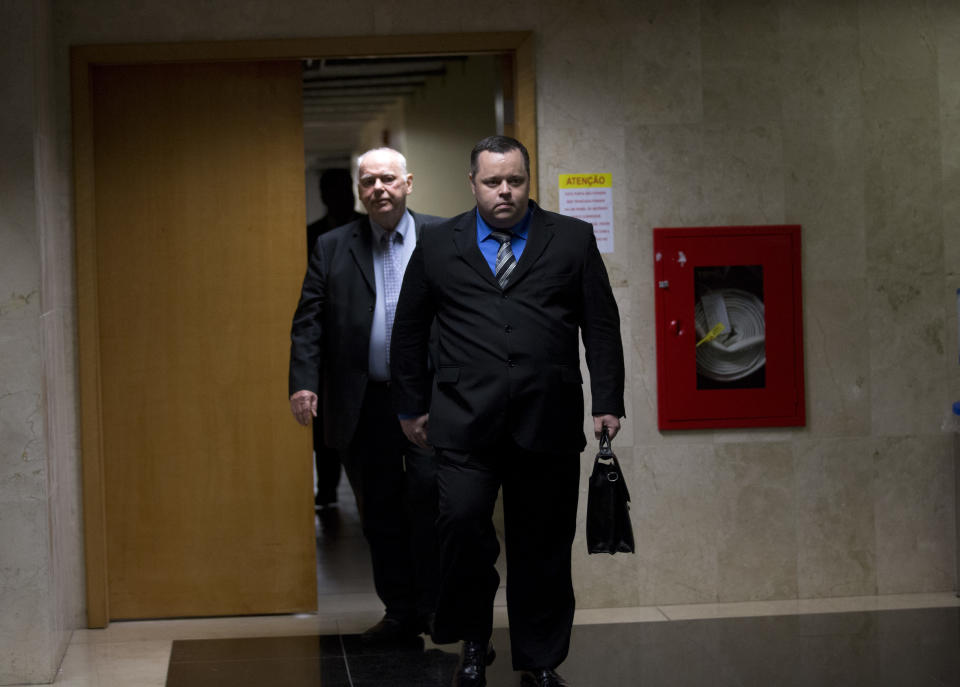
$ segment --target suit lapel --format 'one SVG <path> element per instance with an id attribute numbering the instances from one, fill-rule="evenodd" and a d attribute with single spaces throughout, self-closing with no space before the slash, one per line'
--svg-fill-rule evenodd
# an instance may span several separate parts
<path id="1" fill-rule="evenodd" d="M 464 261 L 478 273 L 483 279 L 496 288 L 500 288 L 490 267 L 480 250 L 477 244 L 476 210 L 463 214 L 454 228 L 453 237 L 458 253 Z"/>
<path id="2" fill-rule="evenodd" d="M 512 274 L 505 290 L 509 289 L 522 280 L 533 264 L 539 259 L 554 235 L 554 228 L 553 223 L 539 207 L 535 202 L 529 201 L 533 211 L 527 236 L 527 240 L 522 253 Z"/>
<path id="3" fill-rule="evenodd" d="M 349 248 L 351 254 L 369 288 L 372 293 L 376 292 L 376 285 L 373 268 L 372 230 L 369 223 L 369 219 L 365 218 L 358 222 L 354 230 Z"/>
<path id="4" fill-rule="evenodd" d="M 419 242 L 422 234 L 422 228 L 424 223 L 421 217 L 420 217 L 414 212 L 407 207 L 407 211 L 413 219 L 414 223 L 414 231 L 417 243 Z"/>

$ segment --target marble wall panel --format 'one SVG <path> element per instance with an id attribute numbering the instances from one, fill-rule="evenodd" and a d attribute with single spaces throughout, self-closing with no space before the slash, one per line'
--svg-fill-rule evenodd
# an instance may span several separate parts
<path id="1" fill-rule="evenodd" d="M 836 0 L 779 0 L 780 26 L 782 38 L 799 35 L 805 37 L 830 36 L 838 38 L 858 33 L 860 21 L 857 2 L 836 2 Z"/>
<path id="2" fill-rule="evenodd" d="M 845 118 L 861 116 L 861 93 L 859 77 L 859 54 L 856 32 L 848 36 L 807 38 L 785 37 L 782 47 L 782 64 L 781 81 L 783 117 L 787 120 L 802 118 Z"/>
<path id="3" fill-rule="evenodd" d="M 806 281 L 804 287 L 804 320 L 805 392 L 807 400 L 807 426 L 811 435 L 822 438 L 839 436 L 862 437 L 869 436 L 871 428 L 871 409 L 869 345 L 865 335 L 868 330 L 867 286 L 865 279 Z"/>
<path id="4" fill-rule="evenodd" d="M 717 546 L 718 568 L 717 601 L 731 601 L 796 598 L 798 590 L 797 560 L 798 554 L 793 455 L 790 442 L 772 443 L 717 444 L 714 490 L 719 501 Z"/>
<path id="5" fill-rule="evenodd" d="M 875 493 L 874 516 L 876 527 L 877 584 L 879 594 L 954 590 L 955 574 L 954 461 L 951 455 L 953 438 L 943 433 L 928 436 L 876 439 L 873 453 L 876 476 L 874 486 Z"/>
<path id="6" fill-rule="evenodd" d="M 633 21 L 637 16 L 657 12 L 668 4 L 667 0 L 609 0 L 599 3 L 588 0 L 540 0 L 539 24 L 536 28 L 541 40 L 539 48 L 542 55 L 553 42 L 563 44 L 574 51 L 570 55 L 591 61 L 604 52 L 605 46 L 614 43 L 620 44 L 633 31 Z M 607 64 L 602 71 L 619 72 L 616 68 L 619 62 Z M 472 26 L 472 17 L 466 20 Z"/>
<path id="7" fill-rule="evenodd" d="M 860 79 L 859 32 L 856 3 L 838 3 L 825 1 L 805 2 L 787 0 L 781 3 L 780 38 L 782 110 L 784 120 L 831 118 L 859 118 L 862 114 L 862 95 Z"/>
<path id="8" fill-rule="evenodd" d="M 41 260 L 41 325 L 47 450 L 50 535 L 51 660 L 56 664 L 64 654 L 73 630 L 85 624 L 85 585 L 83 539 L 81 469 L 78 435 L 77 385 L 75 359 L 73 234 L 69 201 L 69 166 L 59 158 L 50 1 L 34 2 L 37 49 L 36 130 L 34 137 L 37 223 Z"/>
<path id="9" fill-rule="evenodd" d="M 741 428 L 719 429 L 712 432 L 712 441 L 717 445 L 727 444 L 760 443 L 778 443 L 789 442 L 803 437 L 809 433 L 807 429 L 802 427 L 755 427 L 751 428 Z"/>
<path id="10" fill-rule="evenodd" d="M 702 181 L 704 201 L 707 211 L 708 224 L 718 225 L 731 224 L 779 224 L 784 222 L 785 194 L 782 129 L 780 123 L 760 124 L 738 124 L 709 125 L 705 127 L 703 147 L 704 160 Z"/>
<path id="11" fill-rule="evenodd" d="M 703 115 L 703 96 L 701 70 L 700 10 L 699 3 L 685 0 L 677 3 L 661 3 L 657 8 L 642 5 L 633 22 L 634 29 L 627 38 L 622 69 L 625 115 L 627 125 L 694 123 L 701 122 Z"/>
<path id="12" fill-rule="evenodd" d="M 609 65 L 620 65 L 624 57 L 625 39 L 613 32 L 607 39 L 586 46 L 583 42 L 571 39 L 564 40 L 545 34 L 541 39 L 537 65 L 537 116 L 539 131 L 545 133 L 549 130 L 566 128 L 585 130 L 598 127 L 610 129 L 623 123 L 623 91 L 619 69 L 610 69 Z"/>
<path id="13" fill-rule="evenodd" d="M 864 163 L 867 264 L 870 276 L 877 278 L 898 275 L 911 279 L 918 276 L 943 274 L 941 187 L 942 181 L 939 124 L 939 118 L 869 121 L 864 128 L 865 159 Z"/>
<path id="14" fill-rule="evenodd" d="M 936 30 L 936 40 L 938 63 L 938 85 L 940 108 L 942 114 L 948 116 L 960 116 L 960 12 L 953 0 L 934 0 L 933 4 Z"/>
<path id="15" fill-rule="evenodd" d="M 6 30 L 0 53 L 2 97 L 11 104 L 0 115 L 0 148 L 8 152 L 0 177 L 0 430 L 0 684 L 52 680 L 72 630 L 80 619 L 83 595 L 82 578 L 74 575 L 82 566 L 80 522 L 77 512 L 66 518 L 67 526 L 59 530 L 61 505 L 79 503 L 79 464 L 77 451 L 61 451 L 64 471 L 56 472 L 50 448 L 75 433 L 69 420 L 51 425 L 49 407 L 55 396 L 66 417 L 75 414 L 76 403 L 66 365 L 56 365 L 72 355 L 73 335 L 63 321 L 55 322 L 44 316 L 56 312 L 60 321 L 70 316 L 73 301 L 72 258 L 66 194 L 56 191 L 49 181 L 67 178 L 59 162 L 51 84 L 51 43 L 47 0 L 5 4 L 0 12 L 0 25 Z M 17 84 L 23 91 L 16 96 L 6 89 Z M 53 567 L 66 559 L 70 562 L 57 571 Z M 62 427 L 67 430 L 51 438 L 51 432 Z"/>
<path id="16" fill-rule="evenodd" d="M 928 0 L 882 0 L 878 2 L 859 2 L 861 75 L 863 90 L 863 116 L 869 120 L 917 118 L 934 118 L 938 110 L 937 55 L 935 18 Z"/>
<path id="17" fill-rule="evenodd" d="M 627 287 L 617 287 L 612 290 L 620 311 L 621 329 L 621 338 L 624 352 L 625 368 L 625 376 L 624 403 L 626 416 L 621 422 L 621 429 L 616 440 L 617 446 L 628 452 L 636 442 L 637 420 L 637 412 L 634 408 L 634 400 L 631 384 L 633 376 L 633 359 L 631 352 L 633 337 L 633 329 L 635 325 L 645 330 L 644 322 L 634 323 L 631 290 Z M 592 423 L 589 417 L 586 422 L 589 427 Z M 588 445 L 592 436 L 588 433 Z"/>
<path id="18" fill-rule="evenodd" d="M 947 277 L 943 297 L 947 314 L 946 343 L 945 370 L 944 381 L 947 391 L 945 402 L 941 412 L 941 427 L 949 426 L 948 420 L 959 423 L 952 415 L 952 404 L 960 400 L 960 306 L 958 302 L 960 298 L 960 270 L 958 272 Z M 960 453 L 957 453 L 957 459 L 960 460 Z M 952 426 L 957 427 L 957 423 Z"/>
<path id="19" fill-rule="evenodd" d="M 31 134 L 16 122 L 7 120 L 8 114 L 0 114 L 0 143 L 4 152 L 4 164 L 0 166 L 0 319 L 34 318 L 39 306 L 40 264 L 37 238 L 34 230 L 35 214 L 33 203 L 32 155 Z"/>
<path id="20" fill-rule="evenodd" d="M 453 3 L 441 7 L 441 11 L 447 12 L 456 7 L 456 15 L 462 18 L 465 31 L 511 31 L 535 29 L 541 20 L 543 10 L 538 2 L 526 0 L 492 0 L 480 6 L 472 6 L 467 3 Z M 551 3 L 545 10 L 552 13 L 561 3 Z"/>
<path id="21" fill-rule="evenodd" d="M 375 0 L 372 4 L 374 23 L 374 33 L 381 34 L 428 33 L 441 32 L 457 32 L 462 30 L 463 16 L 462 12 L 464 3 L 460 0 L 449 1 L 441 0 L 409 0 L 403 3 L 396 3 L 389 0 Z"/>
<path id="22" fill-rule="evenodd" d="M 960 275 L 960 110 L 955 114 L 946 114 L 941 118 L 940 129 L 941 138 L 942 182 L 942 206 L 943 210 L 942 221 L 943 252 L 945 272 L 949 275 Z"/>
<path id="23" fill-rule="evenodd" d="M 874 508 L 874 463 L 871 440 L 865 439 L 817 440 L 797 441 L 794 447 L 797 499 L 798 589 L 800 598 L 870 595 L 877 593 Z"/>
<path id="24" fill-rule="evenodd" d="M 779 121 L 782 115 L 781 108 L 779 66 L 779 15 L 777 3 L 771 0 L 705 0 L 701 4 L 701 38 L 704 118 L 708 122 L 739 122 L 766 123 Z"/>
<path id="25" fill-rule="evenodd" d="M 639 569 L 640 601 L 643 605 L 710 602 L 717 600 L 718 569 L 718 540 L 722 508 L 717 488 L 717 468 L 713 447 L 708 444 L 676 444 L 667 446 L 644 446 L 635 448 L 629 467 L 624 466 L 632 497 L 632 517 L 636 532 L 637 564 Z"/>
<path id="26" fill-rule="evenodd" d="M 652 284 L 631 285 L 631 318 L 634 323 L 631 339 L 624 344 L 630 348 L 631 375 L 628 379 L 628 395 L 632 397 L 634 438 L 634 445 L 639 446 L 659 443 L 662 438 L 657 428 L 657 370 L 653 289 Z"/>
<path id="27" fill-rule="evenodd" d="M 52 606 L 49 599 L 50 581 L 49 560 L 45 554 L 49 541 L 49 526 L 46 499 L 7 500 L 0 497 L 0 541 L 2 545 L 2 557 L 0 561 L 0 627 L 0 685 L 52 680 L 60 657 L 51 647 Z"/>
<path id="28" fill-rule="evenodd" d="M 18 365 L 0 366 L 0 502 L 45 501 L 47 497 L 47 472 L 39 356 L 39 332 L 29 322 L 0 320 L 0 346 Z M 38 547 L 35 554 L 41 558 L 46 552 Z"/>
<path id="29" fill-rule="evenodd" d="M 72 348 L 73 340 L 69 310 L 59 309 L 46 313 L 42 318 L 45 368 L 46 430 L 48 453 L 51 546 L 50 550 L 54 603 L 53 631 L 58 634 L 64 651 L 72 630 L 84 624 L 85 575 L 84 566 L 82 504 L 82 477 L 78 436 L 78 419 L 76 411 L 76 381 L 73 373 Z"/>
<path id="30" fill-rule="evenodd" d="M 46 499 L 46 449 L 44 435 L 43 393 L 40 322 L 39 318 L 40 300 L 37 289 L 40 273 L 15 275 L 26 281 L 18 287 L 7 282 L 0 288 L 11 289 L 0 303 L 0 348 L 3 352 L 0 362 L 0 502 Z M 37 268 L 35 252 L 31 253 L 29 243 L 15 242 L 26 264 Z M 12 245 L 2 239 L 10 237 L 10 231 L 0 231 L 0 244 Z"/>
<path id="31" fill-rule="evenodd" d="M 70 169 L 58 157 L 56 134 L 52 133 L 55 124 L 51 117 L 46 123 L 46 132 L 37 134 L 35 150 L 36 175 L 38 186 L 36 210 L 38 233 L 38 242 L 40 246 L 42 311 L 47 312 L 54 309 L 70 311 L 75 307 L 74 286 L 75 282 L 74 243 L 70 197 L 71 180 L 68 175 Z"/>
<path id="32" fill-rule="evenodd" d="M 200 3 L 183 0 L 139 3 L 135 6 L 121 0 L 80 0 L 76 2 L 56 2 L 54 29 L 61 43 L 76 44 L 202 40 L 239 40 L 307 36 L 344 35 L 362 35 L 375 33 L 375 5 L 361 6 L 349 3 L 324 2 L 320 3 L 303 0 L 290 0 L 281 3 L 249 2 L 238 3 L 227 0 L 210 0 Z M 401 12 L 389 9 L 388 21 Z"/>
<path id="33" fill-rule="evenodd" d="M 639 230 L 634 235 L 635 241 L 630 245 L 632 263 L 639 265 L 653 265 L 653 240 L 652 229 L 656 227 L 695 226 L 704 224 L 708 217 L 703 187 L 704 165 L 704 142 L 703 127 L 697 124 L 679 124 L 675 125 L 650 125 L 627 127 L 625 133 L 625 152 L 628 174 L 626 181 L 627 212 Z"/>
<path id="34" fill-rule="evenodd" d="M 837 280 L 858 279 L 866 276 L 865 214 L 863 174 L 863 145 L 862 124 L 859 119 L 813 119 L 790 121 L 784 126 L 783 137 L 785 180 L 785 221 L 802 225 L 802 256 L 804 280 Z"/>
<path id="35" fill-rule="evenodd" d="M 946 315 L 942 297 L 944 282 L 942 277 L 892 278 L 868 280 L 868 314 L 867 329 L 870 345 L 870 386 L 872 435 L 877 436 L 907 436 L 937 432 L 946 397 L 943 372 L 946 355 Z"/>

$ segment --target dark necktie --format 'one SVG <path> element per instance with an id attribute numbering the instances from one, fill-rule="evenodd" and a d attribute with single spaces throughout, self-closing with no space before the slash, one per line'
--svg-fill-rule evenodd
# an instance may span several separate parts
<path id="1" fill-rule="evenodd" d="M 505 288 L 509 280 L 509 277 L 516 265 L 516 261 L 511 246 L 511 233 L 493 231 L 489 234 L 501 244 L 498 250 L 494 271 L 495 276 L 501 288 Z"/>

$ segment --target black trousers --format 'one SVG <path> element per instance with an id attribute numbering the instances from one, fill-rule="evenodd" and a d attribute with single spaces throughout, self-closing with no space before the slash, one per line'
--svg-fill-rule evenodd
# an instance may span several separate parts
<path id="1" fill-rule="evenodd" d="M 338 452 L 325 444 L 323 425 L 322 419 L 323 415 L 322 408 L 318 408 L 318 416 L 312 423 L 313 443 L 316 471 L 317 492 L 314 503 L 319 506 L 337 502 L 337 490 L 340 482 L 341 470 L 341 464 Z"/>
<path id="2" fill-rule="evenodd" d="M 575 532 L 579 485 L 579 454 L 542 454 L 526 451 L 508 440 L 491 449 L 475 452 L 437 450 L 440 511 L 438 523 L 441 551 L 441 578 L 434 637 L 439 644 L 463 639 L 486 642 L 492 633 L 493 603 L 500 579 L 494 566 L 500 550 L 492 519 L 498 489 L 502 486 L 507 570 L 507 599 L 514 670 L 557 667 L 567 656 L 575 604 L 571 575 L 571 547 Z"/>
<path id="3" fill-rule="evenodd" d="M 370 382 L 368 386 L 354 438 L 342 458 L 346 474 L 356 497 L 364 534 L 370 549 L 375 587 L 388 615 L 399 618 L 433 613 L 436 605 L 439 575 L 439 552 L 435 526 L 438 504 L 436 459 L 432 451 L 424 451 L 409 443 L 403 434 L 392 406 L 387 383 Z"/>

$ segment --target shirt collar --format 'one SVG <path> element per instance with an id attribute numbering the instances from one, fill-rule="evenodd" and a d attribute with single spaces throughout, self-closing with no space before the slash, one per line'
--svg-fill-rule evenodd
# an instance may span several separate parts
<path id="1" fill-rule="evenodd" d="M 413 225 L 413 218 L 406 209 L 393 232 L 400 237 L 399 242 L 401 244 L 405 241 L 410 230 Z M 373 233 L 375 244 L 379 246 L 387 230 L 370 218 L 369 220 Z"/>
<path id="2" fill-rule="evenodd" d="M 509 229 L 497 231 L 505 231 L 526 240 L 529 229 L 530 221 L 532 214 L 532 208 L 529 207 L 523 218 L 515 225 Z M 490 237 L 490 233 L 495 230 L 489 226 L 483 219 L 477 209 L 476 214 L 478 241 L 483 241 Z"/>

